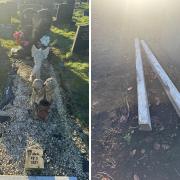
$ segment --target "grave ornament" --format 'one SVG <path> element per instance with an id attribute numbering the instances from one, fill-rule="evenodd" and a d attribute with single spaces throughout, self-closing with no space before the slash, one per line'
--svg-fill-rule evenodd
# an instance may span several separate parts
<path id="1" fill-rule="evenodd" d="M 32 82 L 35 78 L 40 79 L 41 72 L 40 74 L 40 72 L 43 61 L 47 58 L 49 53 L 50 49 L 49 47 L 44 48 L 43 46 L 42 48 L 40 44 L 39 46 L 41 47 L 37 48 L 36 47 L 34 44 L 32 47 L 32 56 L 34 59 L 34 66 L 32 70 L 32 72 L 30 76 L 30 79 L 28 79 Z M 44 43 L 46 44 L 47 43 L 47 39 L 46 38 Z"/>

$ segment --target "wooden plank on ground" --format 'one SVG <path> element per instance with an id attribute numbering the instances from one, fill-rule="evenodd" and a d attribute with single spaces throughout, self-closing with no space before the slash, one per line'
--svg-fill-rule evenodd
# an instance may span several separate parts
<path id="1" fill-rule="evenodd" d="M 60 176 L 62 177 L 58 176 L 5 176 L 1 175 L 0 178 L 0 180 L 77 180 L 77 178 L 75 177 L 64 177 Z"/>
<path id="2" fill-rule="evenodd" d="M 150 64 L 153 70 L 157 75 L 163 86 L 165 90 L 177 113 L 180 118 L 180 94 L 179 92 L 173 83 L 164 70 L 159 63 L 157 59 L 148 46 L 144 40 L 141 40 L 142 45 L 145 51 L 148 58 Z"/>
<path id="3" fill-rule="evenodd" d="M 143 65 L 142 60 L 140 47 L 140 43 L 138 39 L 135 39 L 135 43 L 136 57 L 136 69 L 137 83 L 137 87 L 138 105 L 138 117 L 139 129 L 145 131 L 150 131 L 152 130 L 151 123 L 150 115 L 149 110 L 149 105 L 148 101 L 146 88 L 144 74 Z"/>

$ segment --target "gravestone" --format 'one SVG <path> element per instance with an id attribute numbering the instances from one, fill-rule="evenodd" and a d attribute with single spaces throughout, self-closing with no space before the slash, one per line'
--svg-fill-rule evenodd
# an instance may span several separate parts
<path id="1" fill-rule="evenodd" d="M 72 23 L 72 18 L 74 10 L 74 3 L 62 3 L 61 5 L 60 3 L 57 11 L 56 20 L 57 25 L 70 24 Z"/>
<path id="2" fill-rule="evenodd" d="M 34 16 L 33 25 L 33 29 L 32 38 L 34 43 L 35 43 L 41 39 L 39 38 L 41 38 L 48 33 L 49 33 L 52 22 L 52 17 L 50 12 L 46 9 L 41 9 L 43 10 L 38 11 L 35 17 Z"/>
<path id="3" fill-rule="evenodd" d="M 82 53 L 83 51 L 87 51 L 89 48 L 89 25 L 86 25 L 82 26 L 78 26 L 76 33 L 76 34 L 73 45 L 71 51 L 73 53 Z"/>
<path id="4" fill-rule="evenodd" d="M 7 39 L 13 38 L 12 37 L 12 35 L 15 30 L 16 29 L 14 25 L 10 24 L 0 24 L 0 37 Z"/>
<path id="5" fill-rule="evenodd" d="M 29 147 L 26 151 L 25 169 L 27 170 L 38 169 L 44 169 L 43 151 L 41 148 L 33 147 Z"/>
<path id="6" fill-rule="evenodd" d="M 89 10 L 87 9 L 85 10 L 84 11 L 84 16 L 89 16 Z"/>

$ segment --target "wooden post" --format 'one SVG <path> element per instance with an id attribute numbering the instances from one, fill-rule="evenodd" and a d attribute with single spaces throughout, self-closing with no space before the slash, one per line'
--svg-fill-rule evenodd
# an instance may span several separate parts
<path id="1" fill-rule="evenodd" d="M 138 115 L 139 129 L 145 131 L 150 131 L 152 130 L 151 123 L 150 115 L 149 110 L 149 106 L 146 89 L 144 74 L 143 65 L 141 56 L 140 43 L 138 39 L 135 39 L 136 58 L 136 67 L 137 83 L 137 87 L 138 105 Z"/>
<path id="2" fill-rule="evenodd" d="M 164 70 L 159 63 L 157 59 L 150 49 L 149 48 L 147 44 L 146 44 L 144 40 L 141 40 L 142 45 L 145 51 L 148 58 L 150 64 L 153 70 L 157 75 L 163 86 L 165 90 L 177 113 L 180 118 L 180 94 L 179 92 L 173 83 Z"/>

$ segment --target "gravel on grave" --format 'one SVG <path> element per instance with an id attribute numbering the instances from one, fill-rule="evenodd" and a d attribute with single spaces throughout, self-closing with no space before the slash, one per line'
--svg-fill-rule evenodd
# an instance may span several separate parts
<path id="1" fill-rule="evenodd" d="M 29 103 L 31 91 L 30 84 L 21 79 L 19 75 L 14 75 L 13 86 L 13 91 L 15 95 L 14 105 L 7 105 L 4 110 L 11 116 L 11 120 L 12 121 L 0 124 L 0 174 L 5 175 L 48 175 L 75 176 L 83 180 L 88 178 L 88 161 L 84 154 L 87 154 L 87 148 L 82 142 L 83 135 L 81 130 L 78 126 L 73 123 L 71 118 L 64 112 L 60 113 L 57 110 L 57 108 L 53 108 L 49 118 L 47 122 L 33 120 L 31 116 L 28 112 L 29 108 Z M 45 168 L 40 171 L 27 171 L 24 169 L 25 163 L 25 149 L 30 146 L 35 145 L 43 148 L 44 152 L 44 156 Z"/>

